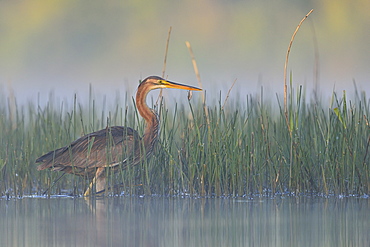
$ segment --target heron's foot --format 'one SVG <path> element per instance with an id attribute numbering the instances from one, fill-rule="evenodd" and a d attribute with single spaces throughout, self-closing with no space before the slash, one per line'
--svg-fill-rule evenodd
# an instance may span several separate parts
<path id="1" fill-rule="evenodd" d="M 126 186 L 122 183 L 116 184 L 107 188 L 107 191 L 105 188 L 98 191 L 94 193 L 92 191 L 93 185 L 92 182 L 85 192 L 84 195 L 86 197 L 94 195 L 102 196 L 106 193 L 104 192 L 114 192 L 115 190 L 119 190 L 121 188 Z"/>
<path id="2" fill-rule="evenodd" d="M 92 191 L 92 187 L 88 187 L 84 194 L 84 197 L 87 197 L 95 195 L 103 195 L 103 194 L 105 191 L 105 189 L 103 189 L 94 193 Z"/>
<path id="3" fill-rule="evenodd" d="M 87 197 L 91 195 L 91 192 L 90 185 L 85 192 L 84 195 L 84 197 Z"/>

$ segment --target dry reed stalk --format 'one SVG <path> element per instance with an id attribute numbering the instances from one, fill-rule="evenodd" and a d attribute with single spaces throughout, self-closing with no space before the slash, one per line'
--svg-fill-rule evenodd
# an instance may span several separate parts
<path id="1" fill-rule="evenodd" d="M 166 42 L 165 53 L 163 66 L 162 73 L 162 78 L 164 78 L 165 74 L 166 67 L 167 61 L 168 49 L 170 40 L 171 30 L 172 32 L 172 27 L 170 27 L 168 33 L 167 41 Z"/>
<path id="2" fill-rule="evenodd" d="M 168 35 L 166 43 L 164 59 L 163 67 L 162 72 L 162 78 L 166 77 L 165 76 L 166 67 L 167 61 L 168 49 L 170 40 L 171 30 L 172 32 L 172 27 L 170 26 L 168 33 Z M 160 92 L 158 98 L 156 102 L 156 105 L 158 105 L 158 102 L 160 98 L 161 100 L 163 93 L 163 89 L 160 89 Z"/>
<path id="3" fill-rule="evenodd" d="M 291 132 L 288 118 L 287 105 L 287 67 L 288 63 L 289 55 L 293 41 L 295 37 L 295 36 L 303 22 L 313 11 L 313 9 L 311 9 L 300 22 L 296 28 L 296 29 L 293 34 L 291 39 L 287 50 L 285 63 L 284 68 L 284 110 L 287 123 L 290 132 Z"/>
<path id="4" fill-rule="evenodd" d="M 222 106 L 222 110 L 224 109 L 224 105 L 225 106 L 228 99 L 230 95 L 230 93 L 235 84 L 237 79 L 235 79 L 233 83 L 229 89 L 223 104 Z"/>
<path id="5" fill-rule="evenodd" d="M 194 54 L 191 47 L 190 42 L 187 41 L 185 42 L 190 54 L 192 60 L 193 68 L 197 78 L 200 88 L 203 88 L 199 72 L 195 58 Z M 202 99 L 204 110 L 206 116 L 207 126 L 208 124 L 208 129 L 210 129 L 210 122 L 209 117 L 208 110 L 205 103 L 205 94 L 203 90 L 202 92 Z M 189 98 L 191 98 L 191 94 L 189 94 Z"/>

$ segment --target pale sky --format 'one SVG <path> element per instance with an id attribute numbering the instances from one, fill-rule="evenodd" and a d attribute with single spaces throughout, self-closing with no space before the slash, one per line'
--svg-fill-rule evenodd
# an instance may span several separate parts
<path id="1" fill-rule="evenodd" d="M 317 81 L 321 94 L 330 95 L 332 91 L 354 93 L 354 79 L 359 90 L 370 92 L 370 28 L 369 1 L 290 1 L 194 1 L 112 1 L 38 1 L 0 1 L 0 90 L 6 95 L 13 89 L 19 101 L 36 100 L 38 96 L 45 102 L 52 90 L 58 98 L 70 100 L 74 93 L 87 97 L 90 83 L 98 95 L 127 94 L 130 98 L 135 92 L 138 81 L 150 75 L 161 75 L 168 30 L 172 27 L 165 75 L 171 80 L 197 86 L 197 82 L 185 41 L 190 41 L 197 62 L 204 88 L 210 101 L 218 100 L 220 92 L 224 96 L 235 80 L 232 97 L 241 97 L 248 94 L 259 94 L 262 85 L 266 94 L 270 97 L 283 93 L 283 71 L 286 51 L 292 34 L 302 18 L 313 8 L 313 12 L 301 27 L 294 41 L 289 60 L 288 70 L 293 72 L 293 86 L 303 85 L 309 94 Z M 314 75 L 318 67 L 318 78 Z"/>

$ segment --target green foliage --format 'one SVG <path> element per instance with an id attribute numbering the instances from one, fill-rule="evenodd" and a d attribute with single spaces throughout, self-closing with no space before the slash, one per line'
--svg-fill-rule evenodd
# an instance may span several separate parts
<path id="1" fill-rule="evenodd" d="M 163 100 L 158 108 L 161 122 L 160 142 L 153 156 L 138 166 L 129 168 L 109 177 L 110 185 L 120 185 L 114 187 L 114 193 L 176 195 L 205 196 L 243 196 L 255 194 L 300 193 L 355 195 L 369 194 L 370 180 L 369 159 L 370 127 L 368 122 L 369 110 L 369 103 L 364 93 L 355 97 L 354 101 L 348 101 L 344 92 L 342 98 L 333 93 L 329 108 L 315 99 L 307 103 L 300 88 L 298 93 L 290 92 L 287 119 L 282 106 L 271 101 L 249 96 L 242 100 L 230 101 L 224 106 L 220 102 L 208 107 L 209 125 L 202 102 L 176 105 L 170 111 Z M 125 125 L 137 129 L 142 133 L 143 121 L 139 118 L 134 106 L 118 102 L 114 110 L 108 113 L 96 108 L 94 99 L 90 99 L 88 108 L 78 103 L 75 97 L 72 109 L 68 109 L 62 104 L 58 107 L 51 99 L 49 104 L 43 107 L 33 105 L 17 106 L 15 100 L 0 104 L 0 146 L 0 196 L 40 195 L 47 189 L 49 194 L 82 194 L 89 182 L 82 178 L 67 174 L 54 184 L 60 173 L 48 171 L 37 171 L 34 161 L 39 156 L 49 151 L 66 145 L 81 135 L 104 128 L 108 125 Z"/>

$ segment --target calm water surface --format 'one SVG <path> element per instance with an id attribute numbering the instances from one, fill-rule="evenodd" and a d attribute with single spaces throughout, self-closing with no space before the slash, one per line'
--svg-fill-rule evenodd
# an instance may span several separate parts
<path id="1" fill-rule="evenodd" d="M 0 246 L 172 246 L 335 246 L 370 246 L 370 200 L 354 198 L 313 198 L 301 197 L 238 199 L 206 199 L 155 197 L 112 197 L 88 200 L 81 198 L 58 197 L 60 198 L 29 198 L 5 200 L 0 198 Z"/>

